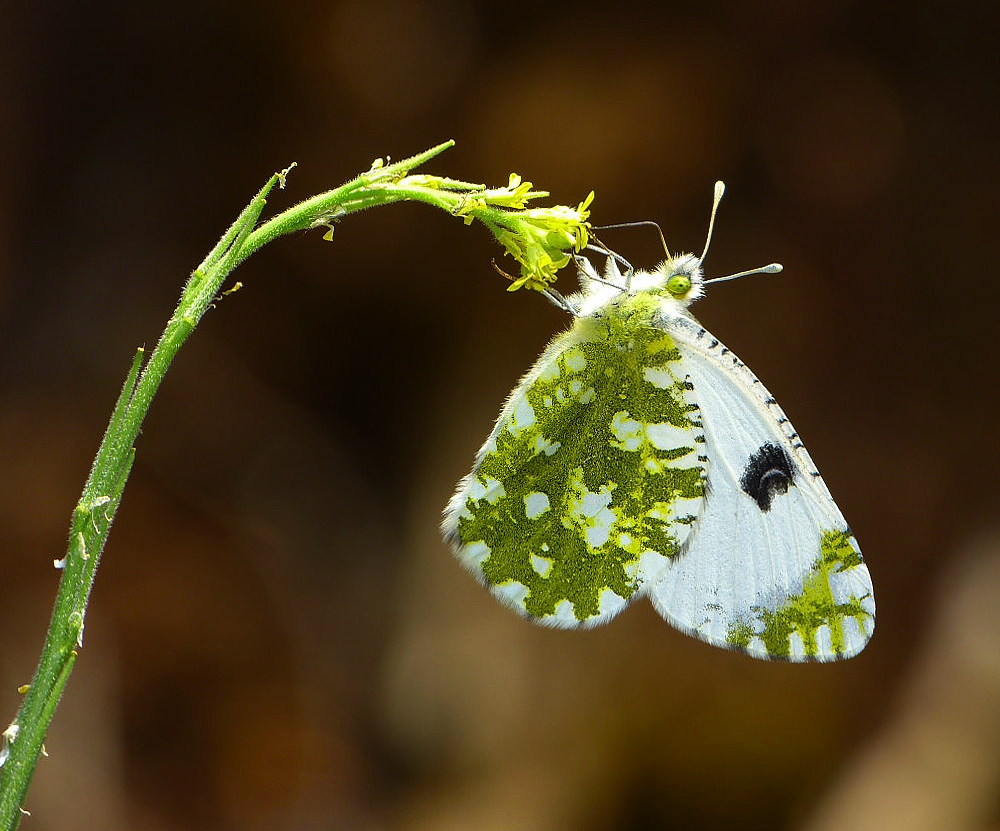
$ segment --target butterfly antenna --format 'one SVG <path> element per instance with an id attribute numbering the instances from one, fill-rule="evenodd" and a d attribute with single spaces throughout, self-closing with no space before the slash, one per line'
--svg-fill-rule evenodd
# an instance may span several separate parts
<path id="1" fill-rule="evenodd" d="M 723 181 L 717 181 L 715 185 L 713 202 L 707 236 L 704 250 L 698 262 L 699 266 L 703 263 L 708 251 L 712 238 L 716 216 L 721 199 L 725 191 L 725 187 Z M 708 279 L 703 282 L 707 283 L 722 282 L 736 279 L 745 276 L 764 273 L 770 274 L 779 273 L 784 269 L 780 263 L 772 263 L 762 267 L 744 271 L 722 277 Z"/>
<path id="2" fill-rule="evenodd" d="M 740 272 L 722 277 L 707 279 L 704 283 L 710 283 L 727 281 L 736 279 L 745 276 L 764 273 L 769 274 L 779 273 L 783 270 L 783 266 L 778 263 L 772 263 L 765 266 Z"/>
<path id="3" fill-rule="evenodd" d="M 708 252 L 711 242 L 718 208 L 725 190 L 724 182 L 720 181 L 716 181 L 714 189 L 714 195 L 706 241 L 704 249 L 702 254 L 698 261 L 699 268 L 701 266 Z"/>
<path id="4" fill-rule="evenodd" d="M 595 227 L 594 230 L 601 230 L 642 226 L 653 226 L 657 231 L 667 259 L 672 259 L 663 234 L 659 224 L 650 220 L 628 222 L 605 225 Z"/>

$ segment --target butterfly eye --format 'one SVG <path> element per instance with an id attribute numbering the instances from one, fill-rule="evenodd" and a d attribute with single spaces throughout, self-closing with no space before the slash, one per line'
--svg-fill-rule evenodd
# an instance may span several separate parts
<path id="1" fill-rule="evenodd" d="M 685 274 L 674 274 L 667 279 L 666 286 L 667 291 L 675 298 L 680 298 L 686 295 L 691 289 L 691 280 L 689 276 Z"/>

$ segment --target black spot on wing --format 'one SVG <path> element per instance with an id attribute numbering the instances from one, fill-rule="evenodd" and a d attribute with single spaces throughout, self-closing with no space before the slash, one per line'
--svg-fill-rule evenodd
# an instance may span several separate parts
<path id="1" fill-rule="evenodd" d="M 793 484 L 795 468 L 791 459 L 785 449 L 778 445 L 770 442 L 762 445 L 747 461 L 740 483 L 741 489 L 754 500 L 762 512 L 769 512 L 774 496 L 787 492 L 789 486 Z"/>

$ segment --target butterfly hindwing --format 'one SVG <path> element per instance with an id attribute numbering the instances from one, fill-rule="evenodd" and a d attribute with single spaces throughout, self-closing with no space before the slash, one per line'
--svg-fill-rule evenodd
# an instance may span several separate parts
<path id="1" fill-rule="evenodd" d="M 511 395 L 471 474 L 463 480 L 446 511 L 443 528 L 461 560 L 504 602 L 540 623 L 566 627 L 604 623 L 646 588 L 680 549 L 701 506 L 704 488 L 704 445 L 699 416 L 680 365 L 681 357 L 672 339 L 661 330 L 646 327 L 636 330 L 612 318 L 578 318 L 569 331 L 555 339 Z"/>
<path id="2" fill-rule="evenodd" d="M 874 605 L 871 580 L 852 534 L 790 423 L 764 387 L 741 361 L 691 318 L 679 317 L 665 322 L 677 345 L 703 417 L 708 463 L 708 486 L 703 508 L 682 551 L 649 590 L 654 606 L 672 625 L 711 643 L 748 652 L 756 657 L 822 661 L 850 657 L 864 648 L 874 628 Z"/>

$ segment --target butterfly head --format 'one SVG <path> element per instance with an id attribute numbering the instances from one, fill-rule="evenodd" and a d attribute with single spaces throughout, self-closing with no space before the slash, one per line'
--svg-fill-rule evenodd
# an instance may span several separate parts
<path id="1" fill-rule="evenodd" d="M 658 265 L 652 274 L 658 279 L 658 289 L 682 305 L 686 306 L 703 295 L 703 286 L 704 282 L 700 259 L 690 254 L 683 254 L 668 259 Z"/>

